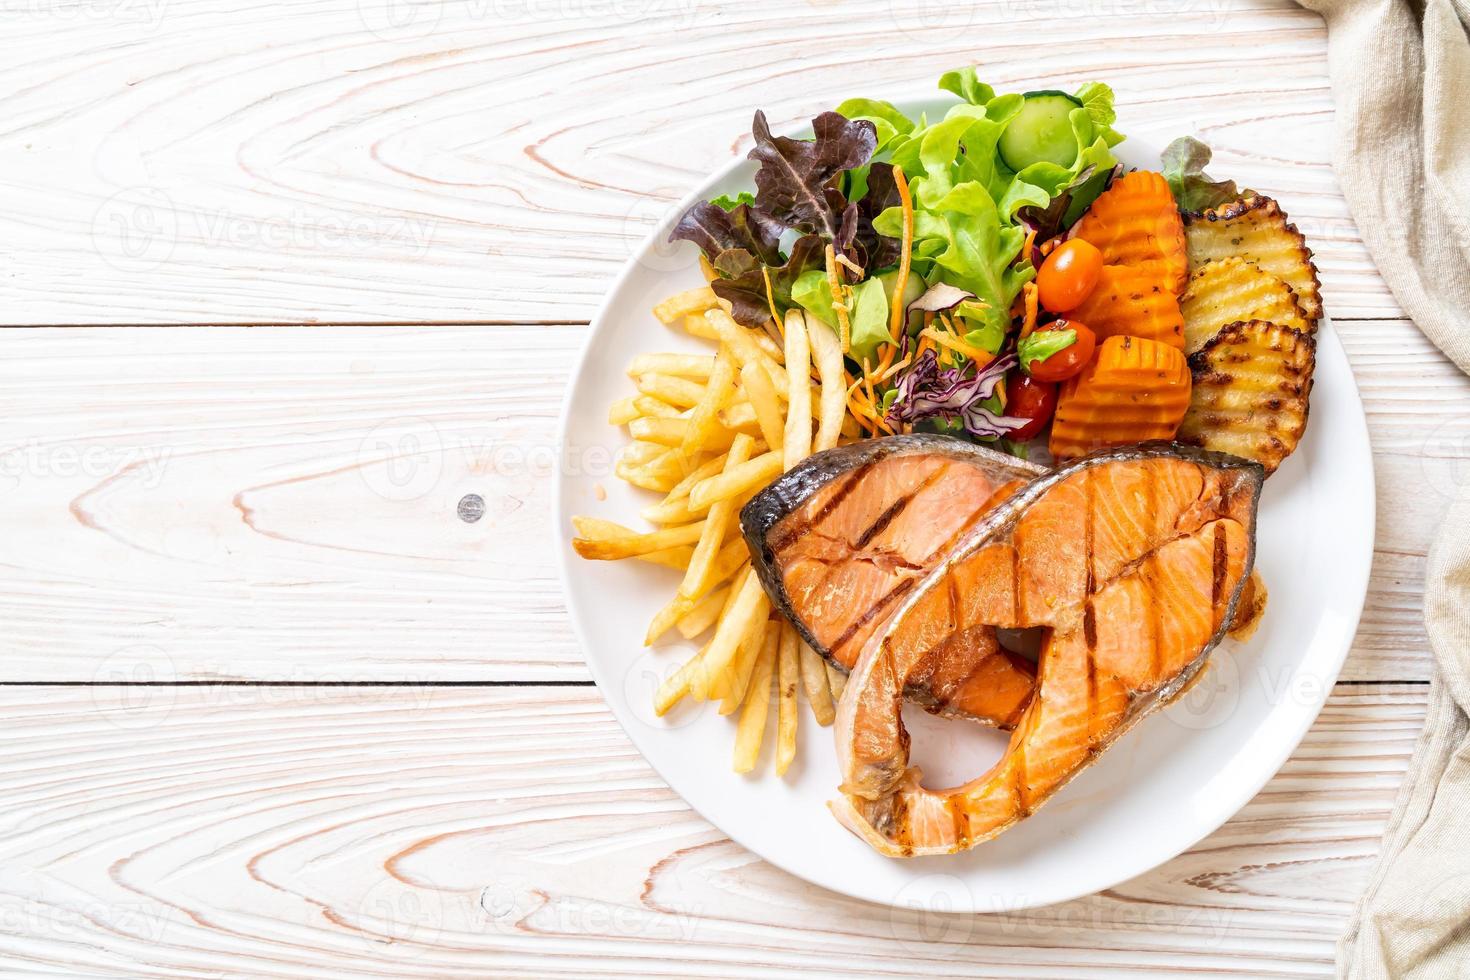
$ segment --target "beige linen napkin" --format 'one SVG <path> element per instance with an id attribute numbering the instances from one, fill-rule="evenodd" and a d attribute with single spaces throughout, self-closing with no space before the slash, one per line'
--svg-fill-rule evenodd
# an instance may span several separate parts
<path id="1" fill-rule="evenodd" d="M 1469 0 L 1299 0 L 1326 18 L 1338 137 L 1335 169 L 1361 235 L 1398 301 L 1422 331 L 1462 369 L 1470 373 L 1470 119 Z M 1463 493 L 1438 533 L 1427 567 L 1425 618 L 1437 665 L 1426 723 L 1385 834 L 1383 856 L 1338 948 L 1338 976 L 1351 979 L 1470 977 L 1470 502 Z"/>

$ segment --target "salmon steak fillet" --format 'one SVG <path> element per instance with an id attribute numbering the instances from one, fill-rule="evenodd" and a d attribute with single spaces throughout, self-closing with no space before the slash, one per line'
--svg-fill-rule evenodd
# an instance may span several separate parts
<path id="1" fill-rule="evenodd" d="M 758 574 L 769 596 L 817 653 L 845 671 L 856 665 L 861 650 L 940 561 L 995 507 L 1048 470 L 1017 458 L 947 436 L 914 434 L 856 443 L 811 456 L 752 499 L 742 511 L 742 527 Z M 968 718 L 1005 729 L 1017 723 L 1036 686 L 1033 663 L 1000 647 L 991 628 L 979 642 L 961 651 L 939 651 L 910 672 L 904 696 L 935 714 Z"/>
<path id="2" fill-rule="evenodd" d="M 1194 678 L 1228 628 L 1253 566 L 1257 503 L 1265 472 L 1258 463 L 1167 443 L 1145 443 L 1084 456 L 1015 490 L 980 514 L 861 650 L 841 702 L 835 727 L 843 794 L 831 805 L 838 820 L 882 854 L 898 857 L 952 853 L 993 838 L 1036 810 L 1136 722 L 1171 700 Z M 1027 699 L 1002 757 L 990 770 L 962 786 L 928 789 L 911 761 L 900 709 L 907 688 L 937 660 L 976 664 L 994 656 L 996 628 L 1043 628 L 1034 695 Z"/>

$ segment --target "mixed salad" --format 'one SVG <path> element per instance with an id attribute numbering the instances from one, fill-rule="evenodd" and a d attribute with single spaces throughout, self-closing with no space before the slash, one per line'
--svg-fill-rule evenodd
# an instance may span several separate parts
<path id="1" fill-rule="evenodd" d="M 1097 247 L 1067 233 L 1123 171 L 1112 149 L 1124 138 L 1115 128 L 1114 93 L 1106 84 L 1091 82 L 1070 93 L 1053 90 L 1001 95 L 966 68 L 943 74 L 938 86 L 961 99 L 938 120 L 911 119 L 889 102 L 853 98 L 813 119 L 811 140 L 772 135 L 762 112 L 754 120 L 755 191 L 698 203 L 682 216 L 670 237 L 698 245 L 713 289 L 740 324 L 778 331 L 788 309 L 799 309 L 836 332 L 846 359 L 849 413 L 869 436 L 915 430 L 944 432 L 993 443 L 1021 456 L 1051 420 L 1058 404 L 1058 387 L 1090 364 L 1099 340 L 1084 323 L 1069 317 L 1096 290 L 1105 260 Z M 1237 197 L 1234 184 L 1213 182 L 1202 172 L 1210 151 L 1195 140 L 1172 143 L 1164 158 L 1163 174 L 1181 209 L 1207 207 Z"/>

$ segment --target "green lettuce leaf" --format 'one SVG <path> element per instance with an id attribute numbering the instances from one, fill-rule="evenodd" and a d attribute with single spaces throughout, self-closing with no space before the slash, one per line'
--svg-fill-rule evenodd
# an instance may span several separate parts
<path id="1" fill-rule="evenodd" d="M 1241 194 L 1233 180 L 1214 181 L 1203 171 L 1212 158 L 1212 151 L 1206 144 L 1191 137 L 1181 137 L 1170 143 L 1161 154 L 1162 172 L 1174 195 L 1178 208 L 1182 211 L 1202 211 L 1237 199 Z"/>
<path id="2" fill-rule="evenodd" d="M 1010 322 L 1010 308 L 1021 287 L 1036 274 L 1029 261 L 1016 262 L 1024 244 L 1025 234 L 1019 226 L 1002 222 L 1001 214 L 986 188 L 978 181 L 966 181 L 915 214 L 915 238 L 925 246 L 921 254 L 932 261 L 933 273 L 944 281 L 976 294 L 971 308 L 978 327 L 1005 328 Z M 879 233 L 891 235 L 901 228 L 901 210 L 892 207 L 878 217 L 875 226 Z"/>
<path id="3" fill-rule="evenodd" d="M 792 301 L 821 322 L 835 329 L 837 325 L 837 320 L 833 305 L 830 284 L 824 269 L 815 269 L 806 272 L 795 279 L 790 291 Z"/>
<path id="4" fill-rule="evenodd" d="M 858 362 L 874 356 L 877 346 L 894 342 L 889 329 L 889 303 L 882 281 L 874 276 L 854 286 L 849 317 L 851 332 L 849 356 Z M 838 320 L 833 306 L 830 285 L 823 270 L 812 270 L 797 278 L 790 291 L 791 299 L 818 320 L 834 331 L 838 329 Z"/>
<path id="5" fill-rule="evenodd" d="M 743 191 L 733 196 L 726 194 L 720 195 L 712 199 L 710 203 L 727 212 L 733 211 L 737 206 L 754 204 L 755 199 L 754 195 L 747 191 Z"/>
<path id="6" fill-rule="evenodd" d="M 887 295 L 880 280 L 875 277 L 865 280 L 854 287 L 849 317 L 851 327 L 850 356 L 859 363 L 874 358 L 878 345 L 895 343 L 889 329 L 889 317 L 890 311 Z"/>
<path id="7" fill-rule="evenodd" d="M 1017 351 L 1022 369 L 1028 373 L 1035 362 L 1044 360 L 1076 343 L 1078 334 L 1073 328 L 1064 330 L 1037 330 L 1018 342 Z"/>
<path id="8" fill-rule="evenodd" d="M 967 67 L 947 72 L 940 77 L 938 85 L 943 90 L 951 92 L 967 102 L 976 105 L 984 105 L 996 96 L 992 87 L 978 80 L 975 66 Z"/>
<path id="9" fill-rule="evenodd" d="M 1095 135 L 1103 139 L 1111 147 L 1122 141 L 1124 137 L 1111 128 L 1116 120 L 1116 112 L 1114 106 L 1114 93 L 1110 86 L 1100 82 L 1088 82 L 1079 88 L 1074 95 L 1082 104 L 1092 120 Z"/>

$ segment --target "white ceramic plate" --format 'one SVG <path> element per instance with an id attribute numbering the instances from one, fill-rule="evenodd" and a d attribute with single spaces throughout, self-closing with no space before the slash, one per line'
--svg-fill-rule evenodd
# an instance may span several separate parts
<path id="1" fill-rule="evenodd" d="M 819 728 L 802 707 L 797 761 L 783 780 L 770 771 L 773 738 L 769 733 L 758 774 L 745 778 L 730 771 L 734 725 L 711 705 L 684 704 L 660 720 L 649 707 L 654 688 L 696 648 L 676 637 L 649 650 L 641 646 L 646 624 L 677 587 L 679 573 L 634 562 L 583 562 L 569 547 L 570 518 L 583 513 L 642 527 L 637 511 L 652 498 L 612 476 L 610 457 L 627 439 L 605 421 L 609 404 L 631 392 L 625 364 L 637 352 L 708 347 L 658 323 L 648 311 L 664 296 L 702 283 L 692 245 L 668 246 L 663 226 L 641 247 L 616 281 L 592 326 L 566 402 L 561 432 L 564 460 L 554 505 L 559 557 L 571 619 L 603 696 L 649 763 L 694 809 L 740 844 L 805 880 L 863 900 L 935 911 L 1010 911 L 1057 902 L 1105 889 L 1167 861 L 1216 829 L 1250 799 L 1282 765 L 1314 720 L 1332 687 L 1355 632 L 1366 592 L 1374 532 L 1373 472 L 1363 412 L 1346 357 L 1329 323 L 1320 326 L 1310 428 L 1299 449 L 1268 482 L 1261 502 L 1257 562 L 1271 593 L 1263 622 L 1248 644 L 1226 641 L 1212 656 L 1211 667 L 1186 698 L 1139 725 L 1036 814 L 999 838 L 959 855 L 905 860 L 884 859 L 839 826 L 825 808 L 838 783 L 829 728 Z M 962 722 L 945 722 L 906 708 L 915 756 L 931 786 L 959 782 L 978 774 L 1000 756 L 1005 736 Z M 751 187 L 752 164 L 737 159 L 695 191 L 671 216 L 697 199 Z M 1129 141 L 1118 148 L 1119 157 L 1134 166 L 1157 166 L 1158 148 Z M 947 100 L 899 103 L 906 111 L 942 114 Z"/>

